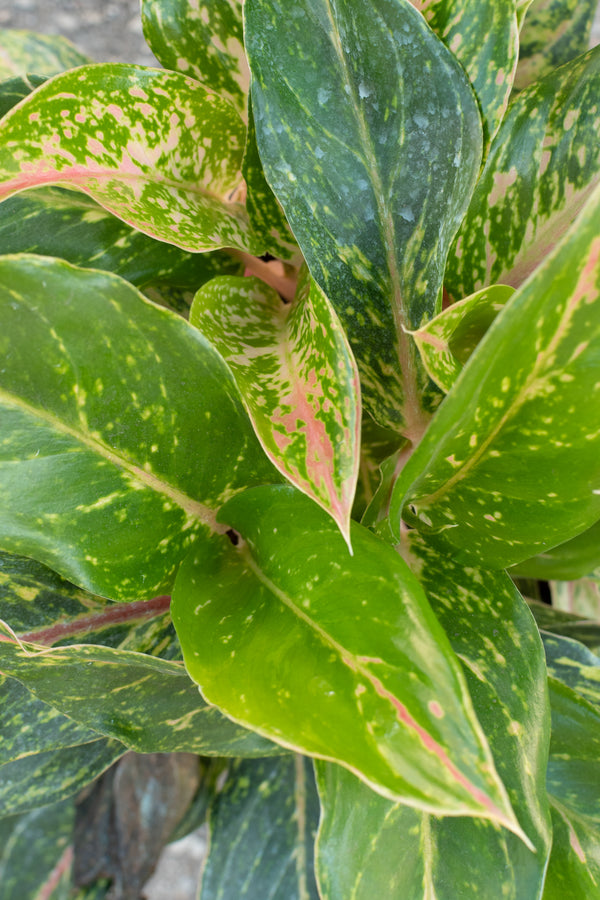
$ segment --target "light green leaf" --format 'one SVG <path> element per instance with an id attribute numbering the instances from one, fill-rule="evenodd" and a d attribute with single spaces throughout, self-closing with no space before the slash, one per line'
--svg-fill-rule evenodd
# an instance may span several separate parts
<path id="1" fill-rule="evenodd" d="M 482 815 L 519 831 L 473 712 L 461 671 L 416 579 L 394 550 L 356 523 L 351 532 L 354 556 L 350 555 L 332 520 L 312 502 L 289 486 L 248 490 L 224 506 L 220 517 L 241 536 L 236 547 L 224 537 L 198 542 L 180 569 L 175 588 L 172 612 L 188 669 L 208 701 L 217 704 L 227 715 L 286 746 L 328 760 L 339 761 L 384 796 L 439 813 Z M 266 669 L 256 668 L 256 659 L 269 659 Z M 246 676 L 251 665 L 254 676 L 251 683 Z"/>
<path id="2" fill-rule="evenodd" d="M 0 452 L 0 548 L 36 557 L 87 590 L 117 599 L 147 599 L 167 588 L 186 549 L 200 530 L 215 527 L 215 511 L 234 491 L 256 482 L 279 480 L 257 442 L 225 363 L 199 332 L 177 316 L 144 300 L 130 284 L 106 273 L 77 269 L 63 262 L 40 257 L 0 257 L 0 414 L 4 439 Z"/>
<path id="3" fill-rule="evenodd" d="M 448 392 L 464 365 L 500 311 L 515 291 L 512 287 L 503 285 L 494 285 L 455 303 L 419 329 L 411 333 L 420 351 L 423 363 L 430 376 L 443 391 Z"/>
<path id="4" fill-rule="evenodd" d="M 6 79 L 16 76 L 23 77 L 31 73 L 40 76 L 51 76 L 90 62 L 90 58 L 82 53 L 67 39 L 59 35 L 48 35 L 25 30 L 0 29 L 0 79 Z"/>
<path id="5" fill-rule="evenodd" d="M 50 184 L 71 184 L 90 195 L 109 211 L 146 234 L 193 252 L 233 246 L 257 254 L 263 249 L 253 236 L 243 204 L 237 201 L 242 183 L 241 167 L 246 128 L 230 103 L 187 77 L 174 72 L 115 63 L 83 67 L 57 76 L 44 84 L 0 121 L 0 199 L 27 188 Z"/>
<path id="6" fill-rule="evenodd" d="M 54 187 L 46 187 L 12 197 L 0 204 L 0 251 L 3 255 L 26 252 L 61 258 L 75 265 L 110 271 L 138 286 L 164 282 L 196 290 L 206 281 L 220 274 L 241 274 L 241 264 L 223 251 L 193 255 L 169 244 L 155 240 L 135 230 L 108 212 L 83 193 Z"/>
<path id="7" fill-rule="evenodd" d="M 494 136 L 502 120 L 511 90 L 518 57 L 518 22 L 515 10 L 515 0 L 411 0 L 412 4 L 423 13 L 428 23 L 465 68 L 477 96 L 482 112 L 486 142 Z"/>
<path id="8" fill-rule="evenodd" d="M 43 76 L 33 75 L 23 75 L 14 77 L 0 82 L 0 118 L 4 116 L 10 109 L 27 96 L 47 79 Z"/>
<path id="9" fill-rule="evenodd" d="M 600 179 L 600 143 L 597 136 L 600 124 L 597 102 L 600 89 L 600 47 L 551 74 L 518 96 L 511 105 L 491 148 L 490 153 L 453 249 L 449 256 L 444 286 L 455 300 L 496 282 L 519 286 L 558 243 L 592 194 Z"/>
<path id="10" fill-rule="evenodd" d="M 590 703 L 595 705 L 600 713 L 600 658 L 576 640 L 563 636 L 542 633 L 549 675 L 555 679 L 567 685 Z"/>
<path id="11" fill-rule="evenodd" d="M 296 755 L 276 759 L 234 762 L 221 788 L 215 797 L 209 813 L 210 838 L 208 855 L 203 870 L 199 900 L 254 900 L 270 897 L 288 900 L 319 900 L 314 874 L 313 847 L 319 816 L 319 806 L 311 761 Z"/>
<path id="12" fill-rule="evenodd" d="M 246 48 L 253 73 L 252 100 L 259 148 L 267 179 L 281 203 L 312 274 L 334 306 L 347 333 L 358 362 L 365 405 L 376 420 L 414 439 L 422 433 L 433 400 L 427 395 L 428 381 L 405 328 L 417 328 L 437 310 L 447 250 L 462 218 L 475 181 L 481 158 L 481 126 L 476 101 L 462 68 L 407 0 L 334 5 L 328 0 L 304 0 L 293 5 L 293 15 L 276 0 L 246 0 Z"/>
<path id="13" fill-rule="evenodd" d="M 360 430 L 360 389 L 356 367 L 346 336 L 332 307 L 319 287 L 308 277 L 302 278 L 294 303 L 284 304 L 276 291 L 255 278 L 222 277 L 210 281 L 196 295 L 190 314 L 190 320 L 214 346 L 230 367 L 255 430 L 268 457 L 285 477 L 330 513 L 349 543 L 350 516 L 358 474 Z"/>
<path id="14" fill-rule="evenodd" d="M 242 11 L 242 0 L 197 0 L 193 4 L 186 0 L 142 0 L 142 23 L 145 38 L 152 51 L 165 67 L 192 77 L 226 97 L 235 106 L 242 117 L 246 115 L 247 96 L 250 76 L 244 50 Z"/>
<path id="15" fill-rule="evenodd" d="M 591 30 L 598 4 L 596 0 L 533 0 L 527 10 L 520 37 L 519 62 L 515 79 L 515 87 L 520 90 L 550 73 L 557 67 L 568 62 L 588 49 Z"/>
<path id="16" fill-rule="evenodd" d="M 399 538 L 401 514 L 418 529 L 433 534 L 437 542 L 486 567 L 503 568 L 572 538 L 600 519 L 600 383 L 597 376 L 600 357 L 600 238 L 598 234 L 599 188 L 561 244 L 505 306 L 469 360 L 395 486 L 390 515 L 391 526 Z M 586 416 L 575 414 L 583 401 L 586 405 Z"/>
<path id="17" fill-rule="evenodd" d="M 596 574 L 600 579 L 600 522 L 597 523 L 571 540 L 526 561 L 511 570 L 512 575 L 536 578 L 543 580 L 575 580 L 587 575 Z"/>

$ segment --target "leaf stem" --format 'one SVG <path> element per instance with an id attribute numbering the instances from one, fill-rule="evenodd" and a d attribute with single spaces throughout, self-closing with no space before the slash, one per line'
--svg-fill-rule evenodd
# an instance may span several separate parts
<path id="1" fill-rule="evenodd" d="M 283 269 L 282 263 L 278 260 L 266 262 L 243 251 L 230 249 L 229 254 L 243 262 L 247 270 L 268 285 L 276 290 L 287 302 L 291 302 L 295 297 L 297 280 L 297 276 L 290 276 L 280 273 L 277 269 Z"/>

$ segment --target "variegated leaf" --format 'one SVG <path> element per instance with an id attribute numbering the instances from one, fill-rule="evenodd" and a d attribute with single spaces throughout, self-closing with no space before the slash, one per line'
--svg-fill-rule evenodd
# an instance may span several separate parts
<path id="1" fill-rule="evenodd" d="M 600 652 L 600 622 L 591 620 L 550 606 L 546 604 L 528 600 L 529 606 L 540 629 L 551 633 L 565 636 L 582 643 L 598 656 Z"/>
<path id="2" fill-rule="evenodd" d="M 24 75 L 7 79 L 0 82 L 0 118 L 38 87 L 47 79 L 43 76 L 33 75 Z"/>
<path id="3" fill-rule="evenodd" d="M 429 25 L 444 42 L 465 68 L 478 99 L 482 114 L 486 142 L 490 141 L 501 123 L 512 87 L 517 63 L 519 44 L 518 38 L 519 32 L 514 0 L 411 0 L 412 4 L 423 13 Z"/>
<path id="4" fill-rule="evenodd" d="M 159 0 L 142 0 L 142 23 L 145 38 L 153 53 L 166 68 L 178 71 L 196 79 L 229 99 L 242 117 L 246 116 L 247 98 L 250 76 L 244 50 L 242 11 L 242 0 Z"/>
<path id="5" fill-rule="evenodd" d="M 0 253 L 6 254 L 27 252 L 60 258 L 79 266 L 87 266 L 112 272 L 139 286 L 164 282 L 196 290 L 205 282 L 220 274 L 241 274 L 241 264 L 224 251 L 194 255 L 164 242 L 155 240 L 129 226 L 108 212 L 83 193 L 54 187 L 46 187 L 12 197 L 0 204 Z"/>
<path id="6" fill-rule="evenodd" d="M 320 288 L 308 276 L 302 279 L 294 303 L 284 304 L 277 292 L 255 278 L 222 277 L 210 281 L 197 294 L 190 313 L 190 320 L 217 349 L 231 369 L 258 437 L 269 458 L 288 480 L 322 506 L 336 521 L 345 538 L 349 542 L 350 516 L 358 473 L 360 429 L 360 390 L 356 366 L 344 332 L 334 311 Z"/>
<path id="7" fill-rule="evenodd" d="M 236 900 L 256 900 L 269 897 L 291 900 L 319 900 L 314 873 L 313 846 L 319 818 L 319 803 L 315 785 L 312 762 L 296 754 L 276 759 L 234 762 L 215 796 L 209 812 L 209 850 L 203 869 L 199 900 L 216 900 L 221 897 Z"/>
<path id="8" fill-rule="evenodd" d="M 489 818 L 520 832 L 471 706 L 463 676 L 446 638 L 432 613 L 419 584 L 397 553 L 356 523 L 351 532 L 354 556 L 350 556 L 336 526 L 322 510 L 292 487 L 254 487 L 230 501 L 221 511 L 221 518 L 241 536 L 236 547 L 225 536 L 198 542 L 180 569 L 174 593 L 173 616 L 189 671 L 207 700 L 218 705 L 228 716 L 289 748 L 343 764 L 382 795 L 438 814 L 473 815 Z M 268 656 L 269 667 L 257 669 L 253 661 Z"/>
<path id="9" fill-rule="evenodd" d="M 418 327 L 436 312 L 448 247 L 463 215 L 481 162 L 481 122 L 473 92 L 459 63 L 409 3 L 382 1 L 336 5 L 329 0 L 303 0 L 294 5 L 293 14 L 277 0 L 246 0 L 246 48 L 253 73 L 252 100 L 259 149 L 267 177 L 286 214 L 312 274 L 334 306 L 346 330 L 358 362 L 365 405 L 376 420 L 416 440 L 422 433 L 433 401 L 413 343 L 403 329 Z M 427 74 L 416 80 L 415 71 Z"/>
<path id="10" fill-rule="evenodd" d="M 600 658 L 576 640 L 567 637 L 554 634 L 542 633 L 549 675 L 574 690 L 588 702 L 596 706 L 600 713 Z"/>
<path id="11" fill-rule="evenodd" d="M 24 77 L 31 73 L 40 76 L 51 76 L 91 62 L 90 58 L 82 53 L 67 39 L 59 35 L 48 35 L 25 30 L 11 29 L 0 29 L 0 79 L 7 79 L 15 76 Z"/>
<path id="12" fill-rule="evenodd" d="M 145 233 L 192 252 L 229 247 L 260 253 L 263 248 L 253 235 L 244 206 L 238 201 L 242 182 L 241 167 L 246 131 L 244 124 L 229 102 L 180 73 L 114 63 L 81 67 L 47 81 L 0 121 L 0 199 L 23 189 L 56 183 L 71 184 L 87 193 L 115 215 Z"/>
<path id="13" fill-rule="evenodd" d="M 179 562 L 198 531 L 215 527 L 215 511 L 228 496 L 247 485 L 280 479 L 257 442 L 228 368 L 207 341 L 184 320 L 148 302 L 128 283 L 107 273 L 77 269 L 64 262 L 40 257 L 0 257 L 0 408 L 4 441 L 0 449 L 0 548 L 33 556 L 88 590 L 115 599 L 148 599 L 170 585 Z"/>
<path id="14" fill-rule="evenodd" d="M 596 622 L 600 622 L 600 578 L 583 578 L 573 581 L 557 581 L 551 582 L 552 602 L 557 608 L 583 616 Z"/>
<path id="15" fill-rule="evenodd" d="M 511 570 L 511 574 L 520 577 L 529 577 L 544 580 L 575 580 L 587 575 L 594 575 L 600 579 L 600 522 L 596 522 L 591 528 L 569 541 L 528 560 Z"/>
<path id="16" fill-rule="evenodd" d="M 418 529 L 430 533 L 438 543 L 483 566 L 504 568 L 573 537 L 600 519 L 600 381 L 597 374 L 600 355 L 600 238 L 598 234 L 599 187 L 564 240 L 506 305 L 472 355 L 395 486 L 390 515 L 391 527 L 399 538 L 401 515 Z M 576 414 L 582 402 L 586 404 L 586 416 Z"/>
<path id="17" fill-rule="evenodd" d="M 598 0 L 533 0 L 528 6 L 520 36 L 519 61 L 515 79 L 515 87 L 520 90 L 547 75 L 556 68 L 570 61 L 588 49 L 592 25 L 598 6 Z"/>
<path id="18" fill-rule="evenodd" d="M 511 105 L 493 144 L 453 250 L 449 256 L 444 285 L 455 300 L 496 282 L 519 286 L 558 243 L 583 207 L 600 180 L 600 157 L 598 96 L 600 91 L 600 47 L 551 74 L 518 96 Z"/>
<path id="19" fill-rule="evenodd" d="M 417 344 L 424 364 L 430 376 L 443 391 L 448 392 L 468 359 L 500 311 L 515 291 L 512 287 L 503 285 L 493 285 L 455 303 L 412 334 Z"/>

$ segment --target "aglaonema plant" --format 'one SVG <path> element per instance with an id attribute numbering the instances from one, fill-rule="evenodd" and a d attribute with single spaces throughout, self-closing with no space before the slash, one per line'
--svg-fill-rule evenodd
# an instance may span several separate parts
<path id="1" fill-rule="evenodd" d="M 600 50 L 586 50 L 596 2 L 504 0 L 295 0 L 142 0 L 144 35 L 163 68 L 92 63 L 61 39 L 9 31 L 1 34 L 0 83 L 0 662 L 0 877 L 3 898 L 137 898 L 163 844 L 209 819 L 210 841 L 198 897 L 225 900 L 426 900 L 600 898 L 600 185 Z"/>

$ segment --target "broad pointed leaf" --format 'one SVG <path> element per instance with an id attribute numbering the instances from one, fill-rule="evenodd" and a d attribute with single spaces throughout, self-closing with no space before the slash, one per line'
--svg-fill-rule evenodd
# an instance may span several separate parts
<path id="1" fill-rule="evenodd" d="M 600 713 L 600 658 L 579 642 L 568 637 L 543 633 L 542 635 L 547 662 L 548 670 L 550 676 L 568 686 L 590 703 L 596 706 Z"/>
<path id="2" fill-rule="evenodd" d="M 600 238 L 598 234 L 599 188 L 560 246 L 509 301 L 471 357 L 395 487 L 390 516 L 393 530 L 399 536 L 402 509 L 409 523 L 436 536 L 436 540 L 487 567 L 503 568 L 574 537 L 600 518 L 600 382 L 597 375 L 600 356 Z M 587 405 L 585 417 L 575 414 L 582 401 Z"/>
<path id="3" fill-rule="evenodd" d="M 354 358 L 336 314 L 320 288 L 308 278 L 304 278 L 293 303 L 285 305 L 277 293 L 256 278 L 223 277 L 212 280 L 197 293 L 189 318 L 217 349 L 231 369 L 257 434 L 270 460 L 289 481 L 313 499 L 331 515 L 349 542 L 350 514 L 358 476 L 360 428 L 360 388 Z"/>
<path id="4" fill-rule="evenodd" d="M 522 563 L 511 571 L 513 575 L 537 578 L 544 580 L 575 580 L 587 575 L 596 574 L 600 579 L 600 521 L 571 540 Z"/>
<path id="5" fill-rule="evenodd" d="M 319 804 L 314 779 L 312 762 L 296 754 L 271 760 L 244 761 L 233 763 L 224 783 L 214 799 L 209 815 L 210 838 L 208 855 L 203 870 L 199 900 L 252 900 L 269 897 L 291 900 L 320 900 L 314 874 L 313 847 L 319 816 Z"/>
<path id="6" fill-rule="evenodd" d="M 180 570 L 174 594 L 173 614 L 188 669 L 208 701 L 217 704 L 227 715 L 286 746 L 322 758 L 340 762 L 385 796 L 440 813 L 483 815 L 518 830 L 471 707 L 460 669 L 415 577 L 394 551 L 358 524 L 352 528 L 353 558 L 331 519 L 308 499 L 287 486 L 249 490 L 223 507 L 221 518 L 242 536 L 236 547 L 223 537 L 197 543 Z M 257 671 L 254 660 L 266 658 L 270 663 Z M 254 678 L 248 682 L 248 666 L 253 666 Z"/>
<path id="7" fill-rule="evenodd" d="M 243 35 L 242 0 L 198 0 L 192 4 L 187 0 L 142 0 L 142 23 L 145 38 L 153 53 L 166 68 L 178 71 L 196 79 L 229 99 L 241 115 L 245 117 L 250 76 L 244 50 Z"/>
<path id="8" fill-rule="evenodd" d="M 27 96 L 47 79 L 43 76 L 33 75 L 24 75 L 22 76 L 16 76 L 0 82 L 0 118 L 4 116 L 10 109 Z"/>
<path id="9" fill-rule="evenodd" d="M 0 359 L 0 411 L 4 441 L 0 450 L 0 548 L 34 556 L 88 590 L 117 599 L 148 599 L 169 585 L 178 564 L 198 530 L 215 527 L 215 511 L 227 497 L 247 484 L 279 479 L 262 452 L 240 402 L 233 379 L 221 358 L 197 331 L 180 318 L 148 302 L 128 283 L 105 273 L 77 269 L 61 261 L 37 257 L 0 257 Z"/>
<path id="10" fill-rule="evenodd" d="M 566 63 L 583 53 L 588 49 L 592 25 L 598 5 L 597 0 L 533 0 L 526 13 L 520 36 L 519 61 L 515 79 L 515 87 L 520 90 L 545 76 L 557 67 Z"/>
<path id="11" fill-rule="evenodd" d="M 552 603 L 559 609 L 569 611 L 600 623 L 600 578 L 594 578 L 584 578 L 573 581 L 565 582 L 561 581 L 551 582 Z"/>
<path id="12" fill-rule="evenodd" d="M 498 314 L 515 291 L 512 287 L 503 285 L 494 285 L 455 303 L 419 329 L 412 333 L 420 352 L 424 364 L 430 376 L 443 391 L 448 391 L 462 370 L 464 365 Z"/>
<path id="13" fill-rule="evenodd" d="M 488 142 L 495 134 L 502 120 L 511 90 L 518 57 L 518 22 L 515 10 L 515 0 L 411 0 L 414 6 L 422 12 L 431 27 L 461 63 L 468 74 L 478 99 L 482 113 L 485 135 Z"/>
<path id="14" fill-rule="evenodd" d="M 0 29 L 0 79 L 6 79 L 17 76 L 23 77 L 31 73 L 40 76 L 52 76 L 68 69 L 81 66 L 91 61 L 89 57 L 80 52 L 69 40 L 59 35 L 48 35 L 25 30 L 11 29 Z"/>
<path id="15" fill-rule="evenodd" d="M 518 96 L 511 105 L 493 144 L 454 247 L 449 256 L 445 285 L 452 297 L 457 299 L 496 282 L 519 286 L 558 243 L 587 201 L 600 179 L 600 143 L 597 138 L 599 125 L 597 101 L 600 90 L 600 47 L 554 72 Z"/>
<path id="16" fill-rule="evenodd" d="M 115 215 L 146 234 L 193 252 L 231 246 L 252 252 L 263 252 L 251 231 L 243 204 L 236 201 L 242 180 L 240 171 L 245 139 L 245 125 L 229 103 L 191 79 L 177 73 L 124 64 L 112 63 L 82 67 L 50 79 L 0 121 L 0 199 L 27 188 L 50 184 L 72 184 L 87 193 Z"/>
<path id="17" fill-rule="evenodd" d="M 276 0 L 248 0 L 245 5 L 247 50 L 253 74 L 252 99 L 259 149 L 267 178 L 284 209 L 311 272 L 337 310 L 358 360 L 365 405 L 376 420 L 414 438 L 421 434 L 432 399 L 423 397 L 428 383 L 404 328 L 417 328 L 436 311 L 448 248 L 467 205 L 481 159 L 481 126 L 475 98 L 461 66 L 407 0 L 377 0 L 371 3 L 334 4 L 329 0 L 303 0 L 294 5 L 293 15 Z M 425 74 L 416 80 L 415 70 Z"/>
<path id="18" fill-rule="evenodd" d="M 223 251 L 201 254 L 191 254 L 169 244 L 155 240 L 127 225 L 82 193 L 48 186 L 12 197 L 0 205 L 0 246 L 2 255 L 26 252 L 61 258 L 76 265 L 110 271 L 138 286 L 166 282 L 196 290 L 206 281 L 220 274 L 241 274 L 241 264 Z"/>

